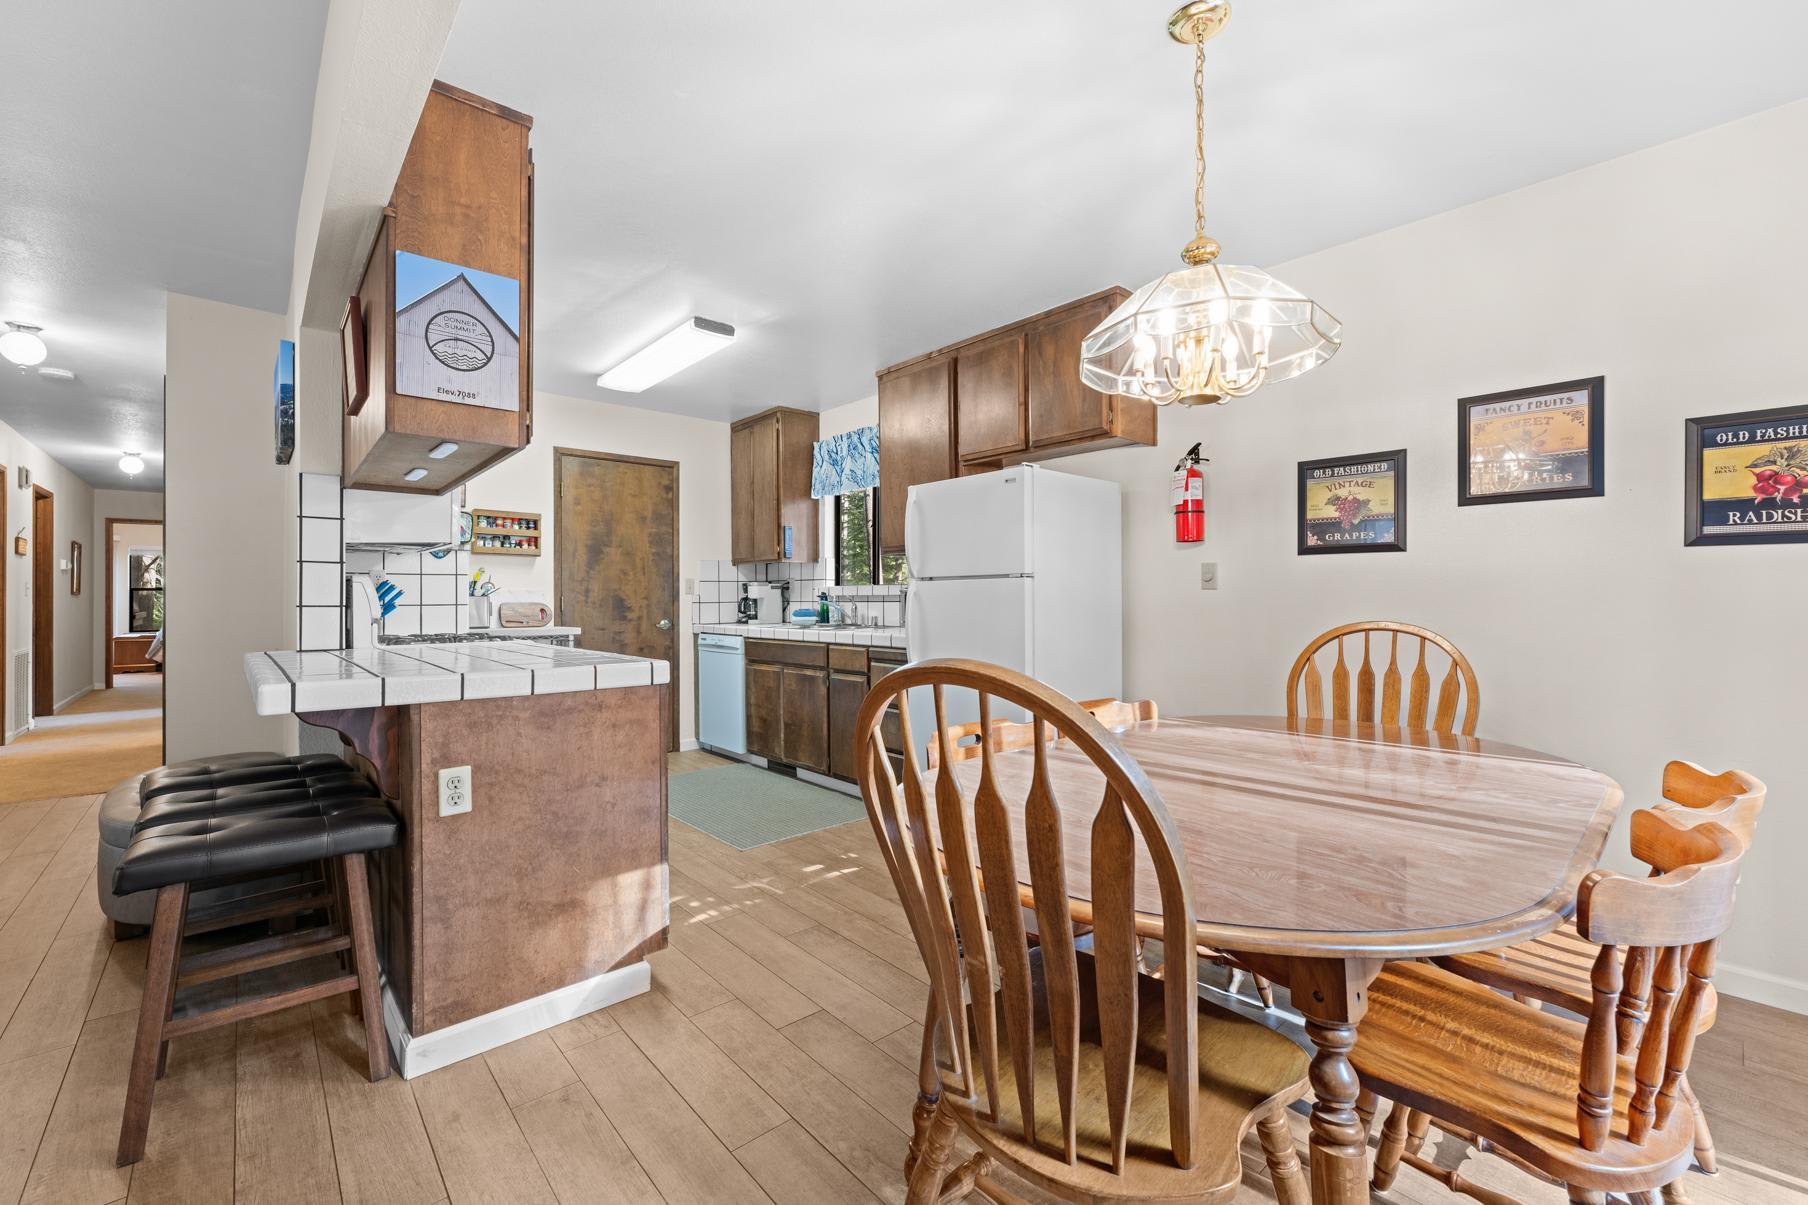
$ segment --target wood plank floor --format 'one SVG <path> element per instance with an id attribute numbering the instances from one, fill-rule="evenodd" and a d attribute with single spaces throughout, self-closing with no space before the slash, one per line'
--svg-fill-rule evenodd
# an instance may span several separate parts
<path id="1" fill-rule="evenodd" d="M 429 1205 L 436 1202 L 791 1203 L 900 1203 L 926 977 L 863 822 L 743 853 L 674 822 L 672 947 L 652 957 L 654 993 L 412 1081 L 365 1082 L 361 1031 L 341 1000 L 304 1007 L 173 1043 L 169 1077 L 159 1085 L 146 1160 L 127 1170 L 112 1166 L 145 941 L 112 942 L 94 899 L 95 796 L 0 805 L 0 1203 L 372 1202 Z M 1715 1180 L 1692 1174 L 1688 1190 L 1699 1205 L 1808 1203 L 1808 1018 L 1725 999 L 1718 1026 L 1700 1042 L 1694 1079 L 1716 1128 L 1724 1170 Z M 1470 1156 L 1464 1173 L 1531 1202 L 1561 1202 L 1562 1194 L 1488 1158 Z M 1456 1199 L 1408 1168 L 1384 1201 L 1423 1205 Z M 1245 1185 L 1237 1205 L 1273 1201 L 1253 1136 L 1244 1149 Z M 674 773 L 716 762 L 706 755 L 678 754 Z"/>

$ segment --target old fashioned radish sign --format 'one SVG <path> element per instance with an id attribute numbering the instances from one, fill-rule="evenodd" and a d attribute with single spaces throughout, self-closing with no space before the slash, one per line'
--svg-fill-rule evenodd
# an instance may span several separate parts
<path id="1" fill-rule="evenodd" d="M 1685 543 L 1689 545 L 1808 542 L 1808 405 L 1692 419 L 1686 421 L 1686 465 Z"/>

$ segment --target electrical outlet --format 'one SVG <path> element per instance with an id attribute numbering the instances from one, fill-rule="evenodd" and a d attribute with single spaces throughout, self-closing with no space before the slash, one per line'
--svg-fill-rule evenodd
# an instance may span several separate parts
<path id="1" fill-rule="evenodd" d="M 1216 563 L 1201 563 L 1201 590 L 1216 590 L 1218 586 L 1218 567 Z"/>
<path id="2" fill-rule="evenodd" d="M 468 813 L 472 808 L 471 766 L 459 766 L 438 770 L 439 804 L 439 813 L 442 817 Z"/>

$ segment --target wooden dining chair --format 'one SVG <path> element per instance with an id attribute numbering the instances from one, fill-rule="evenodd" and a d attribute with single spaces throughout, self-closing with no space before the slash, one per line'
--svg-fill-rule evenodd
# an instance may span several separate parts
<path id="1" fill-rule="evenodd" d="M 1153 699 L 1126 701 L 1114 699 L 1094 699 L 1077 704 L 1109 729 L 1118 730 L 1136 722 L 1159 719 L 1159 708 Z M 978 721 L 948 726 L 945 731 L 952 762 L 971 760 L 981 755 L 979 733 L 987 727 Z M 992 719 L 989 723 L 991 746 L 996 752 L 1027 747 L 1033 738 L 1034 726 L 1031 722 L 1015 722 L 1004 719 Z M 936 769 L 940 761 L 940 739 L 931 739 L 925 747 L 927 769 Z"/>
<path id="2" fill-rule="evenodd" d="M 1503 949 L 1436 959 L 1438 965 L 1460 976 L 1524 1000 L 1555 1006 L 1585 1016 L 1592 996 L 1592 966 L 1596 947 L 1581 936 L 1573 922 L 1548 935 Z M 1661 791 L 1666 804 L 1659 806 L 1681 824 L 1719 823 L 1749 845 L 1767 793 L 1763 782 L 1736 769 L 1715 774 L 1693 763 L 1672 760 L 1663 770 Z M 1649 1018 L 1653 968 L 1649 962 L 1628 960 L 1624 965 L 1618 1036 L 1622 1050 L 1634 1048 Z M 1709 1175 L 1717 1171 L 1717 1157 L 1708 1121 L 1685 1077 L 1679 1087 L 1695 1118 L 1695 1161 Z M 1717 999 L 1710 990 L 1698 1021 L 1701 1033 L 1711 1027 L 1717 1015 Z M 1648 862 L 1652 876 L 1662 873 L 1662 867 Z M 1649 853 L 1634 842 L 1634 856 Z"/>
<path id="3" fill-rule="evenodd" d="M 1387 1188 L 1402 1160 L 1466 1195 L 1491 1203 L 1507 1200 L 1408 1149 L 1426 1131 L 1411 1111 L 1543 1178 L 1567 1186 L 1572 1203 L 1602 1205 L 1610 1192 L 1644 1201 L 1672 1184 L 1691 1161 L 1695 1124 L 1682 1090 L 1703 1012 L 1710 1006 L 1717 941 L 1731 924 L 1738 873 L 1748 843 L 1730 828 L 1714 821 L 1688 825 L 1673 808 L 1634 812 L 1631 831 L 1637 855 L 1662 873 L 1642 879 L 1596 870 L 1583 881 L 1578 895 L 1577 932 L 1594 950 L 1585 1022 L 1538 1009 L 1428 963 L 1392 963 L 1372 985 L 1361 1040 L 1350 1056 L 1364 1086 L 1393 1101 L 1376 1156 L 1375 1188 Z M 1651 967 L 1649 1011 L 1633 1041 L 1623 1040 L 1629 967 Z"/>
<path id="4" fill-rule="evenodd" d="M 1479 714 L 1480 694 L 1476 676 L 1466 657 L 1449 640 L 1425 628 L 1393 621 L 1373 620 L 1340 625 L 1314 638 L 1296 658 L 1286 683 L 1286 717 L 1369 723 L 1447 733 L 1457 731 L 1460 706 L 1462 735 L 1474 735 Z M 1430 688 L 1434 669 L 1442 669 L 1435 699 Z"/>
<path id="5" fill-rule="evenodd" d="M 1286 1119 L 1286 1106 L 1306 1093 L 1307 1058 L 1293 1042 L 1199 998 L 1194 985 L 1192 879 L 1166 808 L 1146 775 L 1099 720 L 1070 699 L 1015 671 L 968 660 L 931 660 L 893 672 L 866 697 L 857 722 L 858 778 L 871 822 L 932 983 L 916 1128 L 906 1165 L 909 1205 L 958 1200 L 978 1185 L 995 1201 L 1016 1200 L 990 1173 L 999 1164 L 1056 1197 L 1074 1201 L 1228 1201 L 1240 1189 L 1239 1143 L 1251 1127 L 1258 1129 L 1277 1196 L 1286 1205 L 1304 1205 L 1307 1189 Z M 989 731 L 993 701 L 1029 712 L 1030 743 L 1009 755 L 981 741 L 976 772 L 960 775 L 942 704 L 945 688 L 978 691 L 981 732 Z M 1185 970 L 1161 980 L 1139 973 L 1136 958 L 1139 844 L 1165 944 Z M 904 694 L 912 688 L 932 692 L 941 767 L 931 781 L 916 761 Z M 1007 801 L 998 788 L 993 764 L 1003 756 L 1032 759 L 1026 798 Z M 894 775 L 879 723 L 894 703 L 906 727 L 902 781 Z M 1092 941 L 1080 949 L 1072 936 L 1070 894 L 1089 901 Z M 1020 914 L 1027 883 L 1043 940 L 1031 947 Z M 948 1167 L 957 1131 L 979 1149 L 956 1169 Z M 1055 758 L 1068 785 L 1084 760 L 1084 798 L 1056 785 Z M 932 1055 L 938 1043 L 947 1056 L 945 1069 Z"/>

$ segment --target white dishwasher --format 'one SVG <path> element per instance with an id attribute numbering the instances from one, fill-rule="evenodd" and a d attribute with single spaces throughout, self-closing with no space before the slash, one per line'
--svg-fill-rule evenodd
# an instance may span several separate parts
<path id="1" fill-rule="evenodd" d="M 697 637 L 698 653 L 697 659 L 698 741 L 705 748 L 739 757 L 747 756 L 744 661 L 744 637 L 701 632 Z"/>

